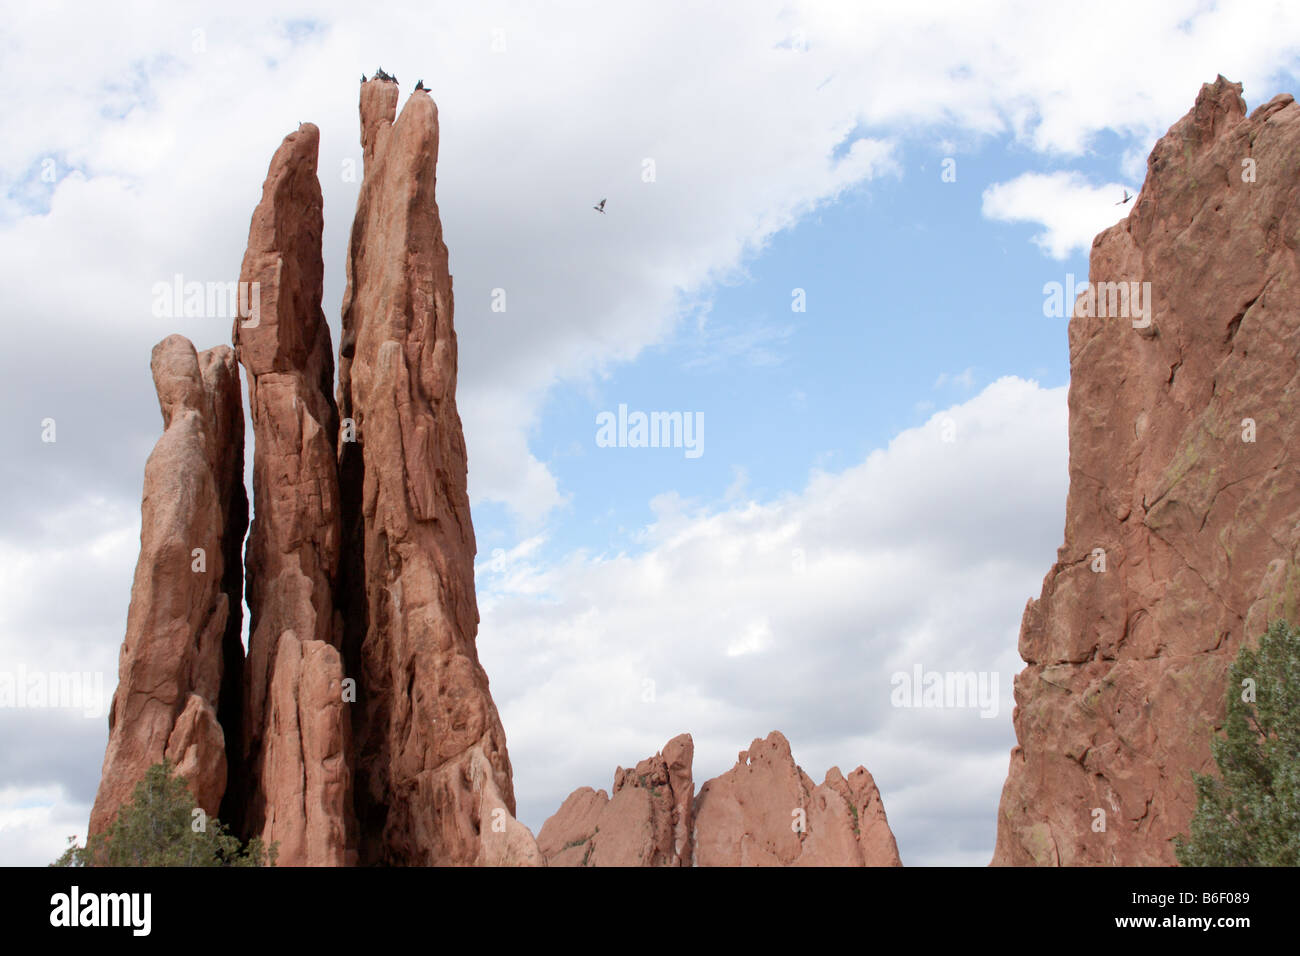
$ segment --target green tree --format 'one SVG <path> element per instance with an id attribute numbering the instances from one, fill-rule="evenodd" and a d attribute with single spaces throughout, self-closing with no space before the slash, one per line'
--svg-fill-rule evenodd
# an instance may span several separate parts
<path id="1" fill-rule="evenodd" d="M 1300 631 L 1279 620 L 1271 625 L 1255 650 L 1244 646 L 1230 669 L 1225 734 L 1214 739 L 1211 746 L 1219 776 L 1194 774 L 1198 805 L 1190 825 L 1190 837 L 1175 838 L 1176 857 L 1183 866 L 1300 866 Z"/>
<path id="2" fill-rule="evenodd" d="M 150 767 L 134 791 L 131 800 L 120 808 L 112 824 L 104 831 L 89 838 L 85 846 L 79 846 L 71 836 L 67 850 L 50 866 L 237 866 L 241 867 L 274 866 L 279 844 L 266 848 L 260 838 L 254 838 L 245 846 L 216 818 L 204 818 L 196 813 L 193 798 L 184 779 L 174 775 L 174 767 L 165 760 Z"/>

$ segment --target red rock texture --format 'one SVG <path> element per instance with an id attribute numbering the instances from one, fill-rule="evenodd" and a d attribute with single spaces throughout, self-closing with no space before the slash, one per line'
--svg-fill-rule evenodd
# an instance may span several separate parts
<path id="1" fill-rule="evenodd" d="M 355 442 L 341 433 L 339 447 L 345 561 L 339 582 L 347 673 L 357 675 L 361 695 L 353 708 L 357 755 L 356 798 L 363 862 L 401 865 L 472 864 L 481 858 L 487 810 L 504 809 L 512 819 L 515 806 L 505 735 L 475 648 L 478 621 L 473 566 L 476 544 L 470 518 L 465 445 L 455 399 L 457 360 L 451 277 L 434 193 L 438 140 L 437 106 L 425 92 L 413 93 L 395 122 L 397 84 L 373 79 L 361 87 L 361 127 L 365 166 L 348 253 L 338 393 L 340 414 L 355 425 Z"/>
<path id="2" fill-rule="evenodd" d="M 280 865 L 340 865 L 355 861 L 355 826 L 352 808 L 351 716 L 342 696 L 341 622 L 334 611 L 341 538 L 336 448 L 338 417 L 334 399 L 332 345 L 322 307 L 322 196 L 316 173 L 320 131 L 306 123 L 286 137 L 272 159 L 261 200 L 254 213 L 239 281 L 257 289 L 258 313 L 235 318 L 233 334 L 238 357 L 246 372 L 254 437 L 254 515 L 244 563 L 251 625 L 243 710 L 240 805 L 232 810 L 242 831 L 279 844 Z"/>
<path id="3" fill-rule="evenodd" d="M 1300 426 L 1297 419 L 1300 262 L 1300 107 L 1282 95 L 1247 116 L 1240 86 L 1221 78 L 1203 87 L 1191 112 L 1172 127 L 1149 156 L 1147 178 L 1128 218 L 1098 235 L 1091 250 L 1091 282 L 1150 282 L 1153 302 L 1150 326 L 1136 329 L 1130 317 L 1100 317 L 1081 299 L 1070 322 L 1070 483 L 1063 545 L 1036 601 L 1029 601 L 1021 626 L 1020 652 L 1028 667 L 1015 679 L 1017 745 L 1001 799 L 994 865 L 1174 864 L 1172 837 L 1186 830 L 1196 802 L 1191 773 L 1212 770 L 1209 742 L 1223 720 L 1227 666 L 1245 640 L 1255 640 L 1276 616 L 1296 622 L 1300 592 Z M 1254 422 L 1254 441 L 1245 441 L 1247 418 Z M 1099 572 L 1095 549 L 1105 551 L 1105 570 Z"/>
<path id="4" fill-rule="evenodd" d="M 874 779 L 860 766 L 846 779 L 833 767 L 818 786 L 795 764 L 787 738 L 775 730 L 765 739 L 755 739 L 730 771 L 702 785 L 695 804 L 694 863 L 698 866 L 901 866 L 901 862 Z"/>
<path id="5" fill-rule="evenodd" d="M 140 552 L 133 583 L 125 638 L 119 655 L 119 681 L 109 717 L 109 740 L 90 824 L 92 835 L 106 828 L 150 766 L 166 757 L 179 765 L 200 808 L 215 816 L 226 788 L 228 741 L 222 727 L 223 701 L 238 701 L 238 668 L 228 672 L 226 660 L 242 656 L 240 547 L 247 524 L 247 501 L 243 487 L 243 419 L 238 372 L 232 349 L 222 346 L 198 354 L 187 339 L 173 334 L 153 348 L 151 366 L 165 428 L 145 466 Z"/>
<path id="6" fill-rule="evenodd" d="M 537 844 L 549 866 L 690 866 L 694 786 L 692 778 L 693 740 L 686 733 L 670 740 L 662 752 L 637 764 L 633 771 L 619 767 L 615 775 L 612 798 L 587 786 L 572 793 L 538 833 Z"/>
<path id="7" fill-rule="evenodd" d="M 757 738 L 730 771 L 705 783 L 694 797 L 691 771 L 694 744 L 688 734 L 673 738 L 659 755 L 641 762 L 633 771 L 618 768 L 612 797 L 584 786 L 570 795 L 538 834 L 537 842 L 549 866 L 901 866 L 877 787 L 866 769 L 859 767 L 846 780 L 836 767 L 830 770 L 823 785 L 817 786 L 794 762 L 787 739 L 776 731 L 763 740 Z"/>
<path id="8" fill-rule="evenodd" d="M 243 835 L 278 844 L 279 865 L 415 864 L 546 865 L 530 831 L 513 818 L 515 806 L 505 735 L 476 652 L 475 545 L 466 487 L 466 449 L 455 402 L 456 353 L 451 282 L 434 193 L 438 138 L 437 110 L 426 92 L 414 93 L 396 123 L 397 85 L 380 79 L 362 85 L 361 112 L 365 169 L 347 263 L 339 386 L 344 422 L 334 401 L 330 336 L 322 309 L 322 197 L 316 174 L 320 132 L 309 123 L 287 136 L 271 161 L 241 269 L 244 307 L 233 325 L 234 346 L 198 354 L 177 335 L 156 347 L 153 366 L 166 428 L 146 470 L 141 551 L 93 829 L 102 829 L 148 767 L 166 755 L 177 762 L 201 805 Z M 244 563 L 239 553 L 249 513 L 242 485 L 243 425 L 236 357 L 246 370 L 255 444 L 253 471 L 255 514 Z M 244 661 L 239 611 L 245 572 L 250 616 L 249 656 Z M 206 548 L 206 572 L 190 573 L 191 548 Z"/>

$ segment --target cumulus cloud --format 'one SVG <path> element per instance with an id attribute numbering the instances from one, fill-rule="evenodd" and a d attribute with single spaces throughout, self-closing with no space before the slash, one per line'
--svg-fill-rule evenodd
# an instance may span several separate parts
<path id="1" fill-rule="evenodd" d="M 64 788 L 57 786 L 28 788 L 7 786 L 0 789 L 0 860 L 6 865 L 45 865 L 54 861 L 63 850 L 69 837 L 76 837 L 84 844 L 86 824 L 91 808 L 91 801 L 79 802 L 71 798 Z"/>
<path id="2" fill-rule="evenodd" d="M 997 801 L 1011 744 L 1011 679 L 1021 666 L 1015 650 L 1021 610 L 1038 589 L 1059 541 L 1067 478 L 1065 389 L 1004 377 L 839 473 L 815 472 L 801 491 L 764 501 L 747 497 L 715 511 L 670 494 L 654 500 L 655 517 L 637 554 L 572 554 L 554 564 L 537 561 L 535 547 L 498 556 L 477 568 L 481 611 L 480 652 L 508 730 L 521 817 L 536 829 L 579 784 L 608 788 L 616 765 L 630 766 L 685 730 L 696 739 L 696 782 L 725 771 L 753 738 L 778 728 L 790 738 L 798 761 L 817 780 L 834 763 L 846 772 L 862 762 L 876 775 L 906 863 L 986 863 L 991 854 Z M 977 710 L 902 709 L 891 705 L 891 676 L 917 667 L 998 675 L 998 715 L 983 719 Z"/>
<path id="3" fill-rule="evenodd" d="M 6 24 L 4 125 L 15 132 L 0 147 L 0 274 L 14 315 L 0 372 L 14 388 L 13 419 L 35 421 L 58 410 L 81 425 L 83 454 L 101 463 L 95 480 L 129 500 L 136 492 L 135 458 L 157 428 L 144 370 L 150 345 L 175 330 L 204 347 L 229 339 L 225 319 L 157 319 L 148 312 L 150 286 L 175 274 L 222 282 L 236 275 L 265 164 L 281 137 L 305 119 L 322 127 L 321 177 L 326 209 L 326 312 L 337 330 L 344 248 L 357 190 L 344 165 L 357 162 L 356 76 L 380 63 L 411 85 L 420 77 L 435 91 L 443 124 L 438 193 L 455 276 L 461 359 L 460 401 L 471 457 L 472 500 L 499 502 L 531 524 L 563 505 L 566 493 L 527 443 L 547 391 L 559 381 L 583 381 L 665 339 L 715 281 L 735 273 L 770 237 L 845 190 L 896 168 L 899 138 L 940 126 L 954 140 L 1009 132 L 1035 151 L 1078 154 L 1102 128 L 1149 142 L 1186 108 L 1197 85 L 1221 69 L 1253 88 L 1296 57 L 1300 8 L 1271 6 L 1269 30 L 1258 29 L 1262 8 L 1250 3 L 1099 4 L 1065 24 L 1049 6 L 1029 2 L 874 5 L 787 3 L 628 6 L 596 19 L 578 3 L 549 3 L 545 12 L 486 4 L 448 8 L 393 3 L 379 17 L 350 3 L 232 2 L 204 17 L 161 3 L 126 30 L 106 7 L 59 19 L 35 11 Z M 1054 256 L 1095 229 L 1074 190 L 1039 192 L 1020 202 L 1027 180 L 996 193 L 1007 216 L 1044 216 Z M 0 479 L 26 492 L 44 480 L 11 459 Z M 1058 215 L 1039 202 L 1065 198 L 1072 211 Z M 496 288 L 507 293 L 507 312 L 489 309 Z M 610 201 L 606 217 L 589 208 L 602 195 Z M 50 161 L 56 182 L 41 179 Z"/>
<path id="4" fill-rule="evenodd" d="M 1059 171 L 1050 174 L 1026 173 L 1013 180 L 988 187 L 983 194 L 982 211 L 984 216 L 995 221 L 1035 223 L 1046 227 L 1032 239 L 1048 255 L 1061 261 L 1076 251 L 1088 252 L 1097 233 L 1128 215 L 1131 205 L 1116 206 L 1126 189 L 1132 195 L 1136 189 L 1116 183 L 1093 186 L 1078 172 Z"/>

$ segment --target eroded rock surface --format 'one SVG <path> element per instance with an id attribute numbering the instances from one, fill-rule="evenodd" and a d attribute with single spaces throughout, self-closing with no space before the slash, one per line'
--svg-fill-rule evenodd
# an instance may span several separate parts
<path id="1" fill-rule="evenodd" d="M 794 762 L 788 740 L 775 730 L 765 739 L 755 739 L 730 771 L 702 785 L 695 806 L 695 866 L 897 866 L 901 863 L 875 782 L 865 768 L 858 767 L 847 779 L 834 767 L 819 786 Z"/>
<path id="2" fill-rule="evenodd" d="M 227 784 L 227 752 L 232 744 L 222 724 L 237 717 L 239 669 L 225 664 L 242 659 L 240 546 L 247 526 L 247 501 L 243 486 L 243 418 L 238 371 L 233 351 L 224 345 L 198 354 L 187 338 L 173 334 L 153 348 L 151 367 L 165 429 L 146 463 L 141 518 L 141 548 L 133 582 L 126 632 L 119 656 L 119 680 L 109 717 L 110 735 L 90 824 L 91 834 L 105 830 L 150 766 L 166 757 L 178 765 L 201 809 L 216 816 Z"/>
<path id="3" fill-rule="evenodd" d="M 493 793 L 512 821 L 515 805 L 505 735 L 475 648 L 478 622 L 473 565 L 476 548 L 467 494 L 466 450 L 455 398 L 457 361 L 451 278 L 434 192 L 438 137 L 437 109 L 426 92 L 413 92 L 396 121 L 397 85 L 381 78 L 361 86 L 361 128 L 365 166 L 349 248 L 343 312 L 338 404 L 345 425 L 339 444 L 345 562 L 341 574 L 341 606 L 345 627 L 343 650 L 348 673 L 358 675 L 361 692 L 353 713 L 357 758 L 356 798 L 364 863 L 431 865 L 475 863 L 480 857 L 484 795 Z"/>
<path id="4" fill-rule="evenodd" d="M 1247 114 L 1240 86 L 1221 78 L 1203 87 L 1191 112 L 1172 127 L 1149 156 L 1146 181 L 1127 218 L 1097 236 L 1091 252 L 1090 279 L 1097 294 L 1080 298 L 1070 323 L 1070 483 L 1063 545 L 1037 599 L 1025 608 L 1019 647 L 1027 666 L 1015 681 L 1017 738 L 1001 800 L 995 865 L 1174 864 L 1172 837 L 1186 830 L 1196 802 L 1191 773 L 1211 770 L 1209 741 L 1223 721 L 1227 666 L 1245 640 L 1254 640 L 1280 615 L 1296 623 L 1300 587 L 1300 427 L 1298 419 L 1300 332 L 1300 107 L 1286 94 Z M 1131 306 L 1125 315 L 1119 287 L 1108 283 L 1150 283 L 1150 318 Z"/>
<path id="5" fill-rule="evenodd" d="M 694 786 L 692 778 L 693 740 L 685 733 L 670 740 L 662 752 L 637 764 L 633 770 L 616 769 L 612 798 L 604 792 L 585 787 L 574 792 L 544 825 L 536 841 L 550 866 L 689 866 L 691 862 L 691 840 Z"/>
<path id="6" fill-rule="evenodd" d="M 305 123 L 285 138 L 271 161 L 261 200 L 253 215 L 240 280 L 255 307 L 235 319 L 233 335 L 239 359 L 246 371 L 254 437 L 254 515 L 244 562 L 251 623 L 244 695 L 240 803 L 227 811 L 241 830 L 278 844 L 281 865 L 340 865 L 356 860 L 352 788 L 351 716 L 343 700 L 342 626 L 335 613 L 341 534 L 336 448 L 338 417 L 333 394 L 332 344 L 322 307 L 322 196 L 316 173 L 320 131 Z"/>
<path id="7" fill-rule="evenodd" d="M 692 777 L 693 742 L 688 734 L 676 737 L 656 756 L 616 773 L 613 796 L 584 786 L 570 795 L 538 833 L 538 845 L 550 866 L 901 866 L 876 784 L 862 766 L 846 778 L 834 767 L 818 786 L 795 764 L 787 738 L 775 731 L 765 739 L 756 739 L 731 770 L 705 783 L 694 796 Z"/>

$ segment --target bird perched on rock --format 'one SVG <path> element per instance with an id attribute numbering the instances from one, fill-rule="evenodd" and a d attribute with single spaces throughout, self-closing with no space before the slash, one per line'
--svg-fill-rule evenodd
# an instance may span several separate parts
<path id="1" fill-rule="evenodd" d="M 1125 189 L 1123 199 L 1115 203 L 1116 205 L 1120 205 L 1128 203 L 1133 197 Z"/>
<path id="2" fill-rule="evenodd" d="M 365 83 L 367 79 L 364 74 L 361 75 L 360 81 L 363 85 Z"/>
<path id="3" fill-rule="evenodd" d="M 604 215 L 605 209 L 606 199 L 602 198 L 597 205 L 593 206 L 592 208 Z"/>
<path id="4" fill-rule="evenodd" d="M 398 79 L 393 75 L 389 74 L 380 67 L 377 70 L 373 78 L 376 79 L 388 81 L 396 83 Z"/>
<path id="5" fill-rule="evenodd" d="M 424 85 L 422 79 L 417 81 L 417 83 L 414 88 L 414 91 L 427 91 L 427 89 Z"/>

